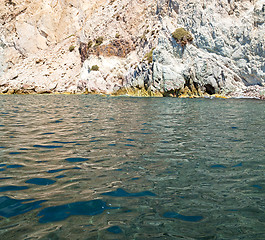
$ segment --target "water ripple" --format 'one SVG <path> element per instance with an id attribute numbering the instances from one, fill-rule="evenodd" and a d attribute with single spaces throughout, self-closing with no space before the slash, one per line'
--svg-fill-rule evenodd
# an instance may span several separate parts
<path id="1" fill-rule="evenodd" d="M 184 221 L 193 222 L 197 222 L 202 220 L 204 218 L 201 216 L 188 216 L 184 215 L 174 212 L 165 212 L 163 216 L 167 218 L 176 218 Z"/>
<path id="2" fill-rule="evenodd" d="M 45 208 L 39 212 L 38 216 L 42 216 L 39 220 L 40 223 L 45 223 L 59 221 L 63 220 L 67 218 L 72 215 L 87 215 L 91 216 L 100 214 L 109 209 L 117 209 L 117 207 L 110 207 L 103 201 L 99 199 L 95 200 L 78 202 L 70 203 L 69 203 L 65 205 L 56 206 Z"/>
<path id="3" fill-rule="evenodd" d="M 0 188 L 0 192 L 13 191 L 18 191 L 27 189 L 30 187 L 24 186 L 19 186 L 10 185 L 6 186 L 1 186 Z"/>
<path id="4" fill-rule="evenodd" d="M 55 183 L 56 181 L 50 179 L 44 178 L 32 178 L 24 182 L 27 183 L 38 185 L 50 185 Z"/>
<path id="5" fill-rule="evenodd" d="M 265 102 L 261 101 L 241 100 L 150 98 L 103 97 L 91 95 L 1 95 L 0 132 L 0 191 L 4 193 L 12 213 L 18 206 L 18 215 L 2 220 L 0 224 L 0 240 L 19 239 L 100 239 L 245 239 L 265 239 L 264 226 L 264 202 Z M 38 217 L 33 207 L 43 207 Z M 120 207 L 113 211 L 110 204 Z M 102 198 L 106 198 L 112 202 L 107 204 Z M 41 222 L 46 223 L 54 222 L 52 226 Z M 24 198 L 37 200 L 18 200 Z M 24 206 L 27 211 L 22 213 Z M 120 234 L 113 234 L 121 230 Z"/>
<path id="6" fill-rule="evenodd" d="M 157 195 L 149 191 L 145 191 L 136 193 L 130 193 L 120 188 L 117 189 L 117 190 L 109 192 L 103 193 L 101 195 L 116 197 L 136 197 L 151 196 L 155 196 Z"/>
<path id="7" fill-rule="evenodd" d="M 2 216 L 6 218 L 8 218 L 22 214 L 33 210 L 41 207 L 40 204 L 46 201 L 44 200 L 32 202 L 33 199 L 29 199 L 19 200 L 13 199 L 6 196 L 2 196 L 1 198 L 0 196 L 0 216 Z M 27 201 L 31 201 L 30 203 L 26 203 L 24 202 L 29 202 Z"/>

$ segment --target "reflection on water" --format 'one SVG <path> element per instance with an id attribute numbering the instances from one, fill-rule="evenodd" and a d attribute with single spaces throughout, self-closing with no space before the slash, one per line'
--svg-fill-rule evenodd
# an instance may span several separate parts
<path id="1" fill-rule="evenodd" d="M 49 185 L 55 183 L 56 181 L 50 179 L 44 178 L 32 178 L 24 182 L 27 183 L 39 185 Z"/>
<path id="2" fill-rule="evenodd" d="M 264 160 L 265 144 L 264 136 L 265 102 L 252 100 L 229 100 L 107 97 L 78 95 L 35 95 L 15 96 L 0 96 L 0 223 L 0 239 L 139 239 L 247 239 L 265 239 L 264 170 L 265 164 Z"/>
<path id="3" fill-rule="evenodd" d="M 29 199 L 19 200 L 8 198 L 10 197 L 2 196 L 4 197 L 0 197 L 0 215 L 6 218 L 8 218 L 22 214 L 30 211 L 34 209 L 42 207 L 40 205 L 40 204 L 46 201 L 38 201 L 27 203 L 22 203 L 25 202 L 32 201 L 32 199 Z"/>
<path id="4" fill-rule="evenodd" d="M 145 191 L 136 193 L 129 193 L 124 190 L 120 188 L 117 189 L 117 190 L 109 192 L 102 193 L 101 195 L 116 197 L 135 197 L 152 196 L 156 196 L 155 194 L 149 191 Z"/>
<path id="5" fill-rule="evenodd" d="M 104 212 L 104 210 L 111 209 L 118 209 L 111 207 L 107 206 L 105 202 L 99 199 L 94 200 L 81 202 L 76 202 L 63 205 L 45 208 L 46 209 L 41 210 L 38 216 L 42 216 L 39 220 L 40 223 L 45 223 L 63 220 L 67 218 L 72 215 L 96 215 L 100 214 Z"/>

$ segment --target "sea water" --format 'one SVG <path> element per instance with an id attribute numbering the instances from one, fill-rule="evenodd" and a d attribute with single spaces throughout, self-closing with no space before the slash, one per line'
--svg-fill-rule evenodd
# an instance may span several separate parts
<path id="1" fill-rule="evenodd" d="M 90 95 L 1 95 L 0 100 L 0 240 L 23 239 L 54 239 L 135 239 L 139 240 L 152 239 L 198 239 L 202 240 L 219 239 L 265 239 L 265 101 L 242 99 L 195 99 L 109 97 Z"/>

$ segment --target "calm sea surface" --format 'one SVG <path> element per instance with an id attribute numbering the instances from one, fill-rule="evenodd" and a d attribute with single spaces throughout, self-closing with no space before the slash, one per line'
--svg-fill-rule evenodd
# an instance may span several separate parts
<path id="1" fill-rule="evenodd" d="M 0 240 L 25 239 L 59 240 L 72 239 L 135 239 L 139 240 L 152 239 L 197 239 L 202 240 L 265 239 L 265 101 L 246 100 L 150 98 L 105 97 L 88 95 L 1 95 L 0 100 Z"/>

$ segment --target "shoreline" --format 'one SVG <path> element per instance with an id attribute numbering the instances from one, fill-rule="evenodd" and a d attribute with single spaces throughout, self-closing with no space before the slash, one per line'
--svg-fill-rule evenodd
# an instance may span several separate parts
<path id="1" fill-rule="evenodd" d="M 9 2 L 0 7 L 3 15 L 1 32 L 3 36 L 0 40 L 0 94 L 81 94 L 120 95 L 137 97 L 224 98 L 236 98 L 265 99 L 265 77 L 264 52 L 265 40 L 263 36 L 265 29 L 263 13 L 264 4 L 262 0 L 246 2 L 236 1 L 231 2 L 209 1 L 206 5 L 197 0 L 183 1 L 173 4 L 174 1 L 145 1 L 137 2 L 124 0 L 118 1 L 101 1 L 95 5 L 88 3 L 84 4 L 59 2 L 54 5 L 46 1 L 28 2 L 16 0 L 16 4 Z"/>
<path id="2" fill-rule="evenodd" d="M 262 96 L 258 97 L 252 96 L 238 95 L 230 96 L 219 94 L 212 94 L 214 95 L 205 94 L 201 96 L 194 95 L 188 96 L 190 95 L 173 96 L 169 95 L 163 96 L 162 94 L 160 95 L 143 95 L 123 94 L 112 94 L 96 93 L 76 92 L 56 92 L 46 93 L 48 92 L 42 93 L 26 93 L 21 92 L 17 93 L 0 93 L 0 96 L 21 95 L 95 95 L 105 97 L 116 97 L 137 98 L 169 98 L 190 99 L 245 99 L 256 100 L 260 100 L 264 101 L 265 100 L 265 96 Z"/>

